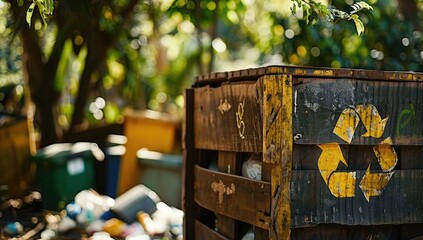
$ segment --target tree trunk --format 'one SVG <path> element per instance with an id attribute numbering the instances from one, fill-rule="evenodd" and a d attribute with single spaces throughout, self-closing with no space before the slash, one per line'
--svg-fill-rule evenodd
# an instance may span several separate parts
<path id="1" fill-rule="evenodd" d="M 421 27 L 420 22 L 418 16 L 418 10 L 417 5 L 415 0 L 398 0 L 398 4 L 400 12 L 404 15 L 405 20 L 411 22 L 413 26 L 414 30 L 418 30 L 421 31 L 422 29 L 422 25 Z"/>
<path id="2" fill-rule="evenodd" d="M 54 81 L 56 70 L 53 64 L 53 68 L 44 62 L 41 48 L 38 44 L 39 42 L 39 38 L 34 28 L 29 28 L 24 19 L 27 7 L 23 6 L 18 6 L 15 1 L 10 1 L 13 14 L 17 24 L 16 28 L 20 33 L 23 45 L 23 55 L 22 57 L 24 77 L 26 84 L 29 88 L 31 97 L 36 109 L 34 121 L 35 125 L 38 127 L 42 137 L 40 140 L 40 148 L 58 141 L 58 127 L 56 115 L 57 115 L 56 108 L 59 94 L 57 92 L 54 87 Z"/>
<path id="3" fill-rule="evenodd" d="M 115 33 L 103 32 L 99 26 L 100 19 L 102 15 L 101 8 L 106 3 L 99 1 L 87 1 L 81 0 L 77 5 L 72 1 L 62 2 L 56 7 L 52 21 L 56 20 L 57 26 L 57 34 L 52 52 L 49 56 L 45 56 L 41 47 L 42 41 L 37 34 L 33 24 L 30 29 L 26 22 L 26 12 L 31 2 L 25 2 L 25 6 L 19 6 L 16 0 L 9 0 L 15 21 L 15 30 L 21 34 L 24 52 L 22 57 L 24 78 L 26 84 L 29 88 L 31 99 L 35 106 L 34 122 L 41 135 L 40 148 L 52 143 L 60 141 L 63 136 L 63 132 L 58 123 L 58 102 L 60 95 L 60 89 L 56 89 L 55 84 L 57 68 L 62 54 L 63 47 L 67 39 L 74 37 L 75 34 L 81 34 L 84 38 L 88 53 L 85 63 L 85 67 L 81 77 L 70 128 L 69 133 L 75 132 L 77 128 L 84 120 L 85 107 L 89 96 L 89 92 L 92 91 L 92 75 L 104 65 L 107 57 L 107 50 L 112 46 L 116 32 Z M 120 12 L 114 13 L 118 16 L 122 16 L 121 20 L 118 24 L 123 25 L 129 20 L 134 7 L 139 0 L 131 0 L 126 7 L 120 9 Z M 32 19 L 40 18 L 37 7 Z M 79 9 L 70 9 L 75 6 L 83 5 L 83 10 Z M 118 25 L 115 29 L 120 29 Z"/>

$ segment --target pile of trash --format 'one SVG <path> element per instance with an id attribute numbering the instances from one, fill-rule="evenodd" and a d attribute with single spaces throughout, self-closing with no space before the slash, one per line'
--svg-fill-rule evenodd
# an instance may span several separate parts
<path id="1" fill-rule="evenodd" d="M 162 239 L 177 240 L 182 239 L 183 211 L 174 207 L 169 206 L 160 200 L 156 193 L 143 185 L 139 184 L 115 199 L 98 193 L 92 189 L 83 190 L 77 194 L 72 202 L 68 203 L 62 211 L 52 211 L 43 209 L 42 198 L 40 192 L 33 192 L 21 199 L 11 199 L 3 201 L 0 210 L 0 239 L 41 239 L 45 240 L 60 239 L 79 239 L 106 240 L 113 239 L 136 240 Z"/>

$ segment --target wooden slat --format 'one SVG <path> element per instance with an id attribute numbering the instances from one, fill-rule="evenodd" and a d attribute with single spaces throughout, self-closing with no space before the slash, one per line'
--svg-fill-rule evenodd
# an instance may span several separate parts
<path id="1" fill-rule="evenodd" d="M 214 231 L 199 221 L 197 220 L 195 220 L 195 238 L 191 238 L 197 240 L 229 240 L 229 238 L 227 238 Z M 185 238 L 183 239 L 189 239 L 184 236 Z"/>
<path id="2" fill-rule="evenodd" d="M 266 229 L 268 229 L 270 209 L 270 184 L 265 182 L 253 180 L 238 176 L 216 172 L 196 166 L 195 169 L 195 188 L 194 194 L 196 202 L 201 206 L 217 213 Z"/>
<path id="3" fill-rule="evenodd" d="M 236 152 L 220 151 L 219 150 L 218 157 L 218 168 L 219 172 L 221 172 L 235 175 L 239 171 L 239 167 L 237 163 L 237 154 Z"/>
<path id="4" fill-rule="evenodd" d="M 269 231 L 264 229 L 259 228 L 255 228 L 254 231 L 254 240 L 268 240 L 269 238 Z"/>
<path id="5" fill-rule="evenodd" d="M 339 171 L 358 170 L 366 170 L 371 164 L 371 169 L 380 169 L 377 159 L 374 152 L 374 146 L 348 145 L 340 145 L 342 156 L 346 161 L 347 165 L 343 163 L 338 164 L 337 168 Z M 323 150 L 319 147 L 315 145 L 304 145 L 294 144 L 293 170 L 319 170 L 318 164 L 319 158 L 323 155 Z M 398 146 L 393 148 L 396 149 L 399 161 L 395 168 L 398 169 L 414 169 L 417 167 L 410 167 L 422 162 L 418 160 L 418 156 L 422 156 L 415 154 L 423 153 L 423 149 L 420 151 L 415 151 L 419 147 L 406 147 L 406 149 L 413 149 L 414 154 L 413 155 L 407 150 L 406 151 L 398 150 Z M 409 166 L 408 168 L 404 168 L 404 166 Z"/>
<path id="6" fill-rule="evenodd" d="M 292 76 L 282 75 L 271 75 L 263 77 L 264 85 L 264 95 L 263 137 L 264 141 L 263 148 L 263 162 L 273 164 L 271 171 L 271 186 L 272 190 L 271 213 L 270 239 L 290 239 L 291 216 L 290 195 L 290 184 L 292 164 L 292 151 L 293 147 L 292 128 Z"/>
<path id="7" fill-rule="evenodd" d="M 292 229 L 292 240 L 315 239 L 315 240 L 338 239 L 352 240 L 361 239 L 367 240 L 370 239 L 398 240 L 399 239 L 422 239 L 418 236 L 423 236 L 423 224 L 414 224 L 392 225 L 383 225 L 361 226 L 353 226 L 334 224 L 320 224 L 322 225 L 304 228 L 296 228 Z"/>
<path id="8" fill-rule="evenodd" d="M 423 182 L 423 169 L 416 170 L 394 170 L 391 178 L 388 183 L 379 196 L 371 196 L 368 202 L 360 187 L 361 181 L 366 173 L 366 170 L 354 171 L 357 180 L 355 184 L 355 196 L 343 198 L 338 198 L 332 195 L 318 170 L 307 170 L 293 171 L 291 189 L 292 227 L 299 227 L 312 226 L 324 223 L 336 223 L 346 225 L 369 225 L 423 223 L 423 191 L 418 190 L 416 184 Z M 371 173 L 381 173 L 381 171 L 371 170 Z"/>
<path id="9" fill-rule="evenodd" d="M 194 120 L 195 145 L 197 148 L 206 149 L 227 151 L 248 152 L 260 152 L 262 148 L 261 99 L 262 99 L 260 82 L 247 84 L 232 84 L 226 85 L 216 88 L 204 87 L 195 89 Z"/>
<path id="10" fill-rule="evenodd" d="M 373 81 L 423 81 L 423 73 L 409 72 L 387 71 L 356 69 L 351 69 L 343 68 L 339 69 L 315 67 L 302 67 L 292 66 L 276 65 L 274 66 L 269 66 L 257 68 L 245 69 L 238 70 L 220 73 L 208 73 L 201 75 L 196 78 L 196 85 L 201 85 L 213 83 L 221 83 L 229 80 L 234 82 L 237 81 L 242 81 L 256 79 L 266 75 L 284 74 L 293 76 L 294 77 L 323 77 L 340 78 L 361 79 Z"/>
<path id="11" fill-rule="evenodd" d="M 236 220 L 232 218 L 220 214 L 216 214 L 216 227 L 218 232 L 224 236 L 228 237 L 230 239 L 236 239 L 237 231 L 237 227 Z M 237 153 L 233 152 L 219 151 L 218 162 L 218 168 L 219 172 L 222 172 L 230 174 L 236 174 L 238 166 L 237 165 Z"/>
<path id="12" fill-rule="evenodd" d="M 196 209 L 197 207 L 194 200 L 194 167 L 196 158 L 195 157 L 197 151 L 194 146 L 194 134 L 192 126 L 193 124 L 194 91 L 194 90 L 188 88 L 185 92 L 185 113 L 183 128 L 184 126 L 183 135 L 183 156 L 182 191 L 182 198 L 181 204 L 184 211 L 184 235 L 185 239 L 194 239 L 194 220 L 196 216 Z"/>
<path id="13" fill-rule="evenodd" d="M 400 232 L 398 226 L 391 225 L 373 226 L 350 226 L 334 224 L 322 224 L 322 225 L 306 228 L 300 228 L 292 230 L 292 240 L 314 239 L 317 240 L 335 239 L 352 240 L 361 239 L 365 240 L 376 239 L 392 240 L 403 239 L 407 238 L 400 238 Z"/>
<path id="14" fill-rule="evenodd" d="M 399 152 L 399 156 L 400 162 L 399 164 L 401 169 L 423 169 L 423 162 L 422 158 L 423 154 L 423 146 L 401 146 Z"/>
<path id="15" fill-rule="evenodd" d="M 281 111 L 282 123 L 282 137 L 283 135 L 281 154 L 281 177 L 280 181 L 281 185 L 281 195 L 278 201 L 281 206 L 280 212 L 277 213 L 282 215 L 282 217 L 278 217 L 279 221 L 275 221 L 279 224 L 282 223 L 282 228 L 279 228 L 277 234 L 277 239 L 290 239 L 291 235 L 290 227 L 291 225 L 291 199 L 290 192 L 292 169 L 293 145 L 293 122 L 292 118 L 293 114 L 293 101 L 292 76 L 286 75 L 281 78 L 282 84 L 282 107 Z"/>
<path id="16" fill-rule="evenodd" d="M 423 145 L 423 125 L 420 124 L 423 120 L 423 82 L 398 82 L 345 79 L 311 78 L 297 80 L 303 83 L 294 86 L 294 99 L 293 132 L 296 144 L 317 144 L 331 142 L 336 142 L 342 144 L 365 145 L 375 145 L 390 136 L 394 145 Z M 342 120 L 340 116 L 345 116 L 343 124 L 353 127 L 356 119 L 357 127 L 352 131 L 353 135 L 350 144 L 334 133 L 337 122 Z M 364 123 L 362 116 L 358 114 L 358 107 L 364 105 L 372 105 L 377 112 L 373 112 L 368 120 L 374 125 Z M 380 136 L 365 136 L 368 127 L 375 131 L 379 126 L 385 126 Z M 342 112 L 350 110 L 349 115 Z"/>

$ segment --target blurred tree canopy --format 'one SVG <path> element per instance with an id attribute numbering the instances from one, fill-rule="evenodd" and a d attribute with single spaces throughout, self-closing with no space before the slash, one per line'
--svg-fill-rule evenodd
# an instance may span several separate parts
<path id="1" fill-rule="evenodd" d="M 122 110 L 128 106 L 139 109 L 148 108 L 175 113 L 183 107 L 182 90 L 191 84 L 196 74 L 213 71 L 223 71 L 272 64 L 289 64 L 315 66 L 421 71 L 423 67 L 423 42 L 421 34 L 422 4 L 413 0 L 369 0 L 368 4 L 373 7 L 373 11 L 357 13 L 365 27 L 364 33 L 358 37 L 354 21 L 318 21 L 312 26 L 307 25 L 302 11 L 291 11 L 292 0 L 224 0 L 60 0 L 55 2 L 53 14 L 49 15 L 45 26 L 38 10 L 32 10 L 31 27 L 26 23 L 28 10 L 33 1 L 0 0 L 0 56 L 0 87 L 9 84 L 22 84 L 21 77 L 25 80 L 26 92 L 35 106 L 28 108 L 31 116 L 33 111 L 35 123 L 41 134 L 41 146 L 47 145 L 88 126 L 122 121 Z M 353 0 L 342 0 L 330 3 L 337 9 L 347 12 L 353 11 Z"/>

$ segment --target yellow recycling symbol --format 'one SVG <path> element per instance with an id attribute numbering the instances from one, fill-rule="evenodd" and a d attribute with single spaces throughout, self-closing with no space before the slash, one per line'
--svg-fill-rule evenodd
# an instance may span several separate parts
<path id="1" fill-rule="evenodd" d="M 355 171 L 349 172 L 337 171 L 339 163 L 349 166 L 343 155 L 340 147 L 338 143 L 326 143 L 318 145 L 322 152 L 318 160 L 318 167 L 322 176 L 332 195 L 339 198 L 355 197 L 356 175 Z M 352 108 L 348 108 L 344 110 L 339 117 L 335 127 L 333 133 L 349 144 L 351 143 L 360 120 L 367 131 L 361 136 L 366 137 L 378 138 L 382 137 L 388 118 L 382 119 L 375 106 L 371 104 L 363 104 Z M 381 173 L 371 173 L 369 165 L 359 185 L 367 201 L 370 201 L 370 197 L 380 196 L 384 188 L 386 187 L 394 172 L 393 170 L 397 163 L 398 159 L 397 155 L 392 145 L 392 139 L 388 137 L 377 145 L 373 147 L 373 151 L 383 172 Z"/>

